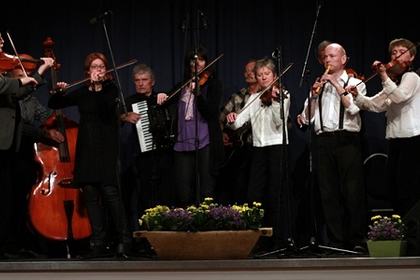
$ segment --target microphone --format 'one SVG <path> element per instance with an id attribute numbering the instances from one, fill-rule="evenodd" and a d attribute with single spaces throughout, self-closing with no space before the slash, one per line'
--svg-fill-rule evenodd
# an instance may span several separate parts
<path id="1" fill-rule="evenodd" d="M 89 24 L 95 24 L 100 21 L 113 14 L 114 13 L 110 10 L 108 10 L 100 14 L 95 17 L 91 18 L 89 22 L 91 23 Z"/>
<path id="2" fill-rule="evenodd" d="M 205 15 L 202 11 L 197 11 L 199 12 L 200 20 L 201 18 L 202 27 L 205 31 L 207 29 L 208 25 L 207 19 Z"/>
<path id="3" fill-rule="evenodd" d="M 184 32 L 188 29 L 187 28 L 186 20 L 183 20 L 180 27 L 181 31 Z"/>
<path id="4" fill-rule="evenodd" d="M 281 52 L 280 48 L 276 48 L 272 53 L 272 55 L 271 53 L 272 58 L 276 59 L 280 57 L 281 56 Z"/>

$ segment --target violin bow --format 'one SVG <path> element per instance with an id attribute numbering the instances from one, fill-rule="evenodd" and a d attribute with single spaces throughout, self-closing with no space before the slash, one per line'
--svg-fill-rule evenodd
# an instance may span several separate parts
<path id="1" fill-rule="evenodd" d="M 113 68 L 106 71 L 105 74 L 107 74 L 116 70 L 122 69 L 129 66 L 134 64 L 138 62 L 138 60 L 136 59 L 132 59 L 127 62 L 123 64 L 117 66 L 115 69 Z M 85 79 L 77 81 L 72 83 L 63 89 L 66 90 L 67 90 L 74 87 L 86 82 L 90 80 L 90 78 L 85 78 Z"/>
<path id="2" fill-rule="evenodd" d="M 22 63 L 21 59 L 18 54 L 17 49 L 16 49 L 10 34 L 8 33 L 10 32 L 6 32 L 6 34 L 9 40 L 13 50 L 18 60 L 19 64 L 19 65 L 21 68 L 26 78 L 27 76 L 28 78 L 28 75 Z"/>
<path id="3" fill-rule="evenodd" d="M 181 90 L 195 78 L 193 77 L 192 77 L 184 83 L 182 85 L 169 95 L 165 102 L 166 102 L 172 98 Z M 200 71 L 198 72 L 198 76 L 199 75 L 205 71 L 218 61 L 224 55 L 223 53 L 221 54 L 208 64 Z"/>

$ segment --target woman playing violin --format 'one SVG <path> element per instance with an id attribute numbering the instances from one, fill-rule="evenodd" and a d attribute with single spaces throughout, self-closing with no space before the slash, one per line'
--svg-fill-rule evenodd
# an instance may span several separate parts
<path id="1" fill-rule="evenodd" d="M 386 112 L 387 121 L 386 130 L 386 137 L 389 141 L 388 168 L 388 182 L 396 195 L 394 203 L 396 211 L 402 215 L 406 214 L 411 207 L 420 199 L 420 190 L 419 186 L 420 178 L 420 162 L 418 158 L 420 150 L 420 79 L 418 75 L 410 69 L 416 55 L 416 46 L 410 41 L 404 38 L 401 38 L 390 41 L 389 45 L 389 54 L 392 62 L 385 65 L 378 61 L 374 61 L 373 66 L 379 74 L 383 89 L 374 96 L 368 97 L 358 94 L 357 88 L 351 87 L 348 89 L 355 98 L 356 105 L 363 109 L 375 112 Z"/>
<path id="2" fill-rule="evenodd" d="M 216 180 L 223 158 L 223 146 L 221 129 L 218 122 L 221 101 L 223 93 L 222 83 L 211 73 L 206 80 L 203 75 L 199 84 L 199 91 L 196 91 L 196 83 L 193 82 L 183 88 L 180 94 L 173 103 L 177 113 L 177 133 L 176 142 L 174 146 L 174 172 L 175 176 L 177 201 L 180 206 L 185 206 L 209 196 L 214 196 Z M 199 48 L 196 57 L 192 51 L 186 56 L 185 65 L 185 78 L 187 80 L 194 76 L 195 72 L 199 73 L 208 63 L 207 51 L 203 48 Z M 167 95 L 161 92 L 158 96 L 158 104 L 165 102 Z M 195 167 L 195 151 L 198 151 L 198 165 Z M 199 185 L 196 185 L 196 170 L 199 175 Z M 197 189 L 199 192 L 199 197 L 195 196 Z"/>
<path id="3" fill-rule="evenodd" d="M 248 190 L 247 201 L 252 204 L 255 201 L 262 201 L 266 212 L 265 216 L 267 220 L 267 225 L 275 227 L 274 246 L 280 246 L 286 235 L 283 227 L 280 226 L 281 222 L 280 213 L 282 212 L 280 208 L 280 202 L 282 183 L 281 176 L 281 163 L 288 139 L 287 135 L 283 137 L 283 123 L 281 116 L 279 98 L 280 89 L 279 86 L 273 86 L 264 93 L 262 99 L 260 94 L 254 94 L 250 96 L 242 111 L 238 114 L 234 112 L 227 115 L 227 121 L 233 129 L 237 129 L 250 120 L 252 131 L 253 143 L 251 169 Z M 265 58 L 257 61 L 254 70 L 258 84 L 261 89 L 266 89 L 270 86 L 277 76 L 276 67 L 272 60 Z M 289 114 L 290 100 L 288 91 L 282 89 L 284 97 L 284 114 L 286 121 Z M 286 144 L 282 141 L 286 138 Z"/>
<path id="4" fill-rule="evenodd" d="M 113 220 L 114 230 L 117 234 L 116 240 L 117 244 L 117 255 L 124 255 L 130 241 L 124 209 L 118 184 L 118 177 L 119 171 L 117 167 L 118 160 L 119 134 L 119 114 L 116 101 L 118 94 L 117 87 L 106 72 L 108 65 L 107 58 L 101 53 L 95 52 L 88 55 L 85 60 L 84 69 L 86 77 L 90 78 L 89 82 L 82 87 L 67 94 L 59 91 L 49 99 L 49 107 L 56 109 L 72 106 L 77 106 L 80 114 L 80 120 L 76 148 L 74 175 L 74 183 L 82 188 L 92 229 L 91 246 L 93 257 L 107 254 L 105 241 L 106 234 L 104 221 L 103 204 L 107 209 Z M 62 82 L 57 84 L 61 88 L 65 88 L 67 84 Z"/>

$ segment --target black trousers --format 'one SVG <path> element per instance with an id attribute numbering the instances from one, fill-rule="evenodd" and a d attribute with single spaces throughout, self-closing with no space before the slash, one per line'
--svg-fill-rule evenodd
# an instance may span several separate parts
<path id="1" fill-rule="evenodd" d="M 172 152 L 167 150 L 156 150 L 140 154 L 136 159 L 134 163 L 129 168 L 127 173 L 122 176 L 125 203 L 128 207 L 129 227 L 132 231 L 140 229 L 138 220 L 144 213 L 146 209 L 154 207 L 158 204 L 171 206 L 174 205 L 172 175 L 172 163 L 173 159 Z"/>
<path id="2" fill-rule="evenodd" d="M 227 155 L 219 176 L 216 188 L 217 197 L 217 201 L 223 204 L 232 204 L 236 203 L 241 204 L 247 202 L 248 183 L 249 181 L 252 153 L 252 146 L 246 144 L 241 147 L 225 147 L 225 155 Z"/>
<path id="3" fill-rule="evenodd" d="M 111 222 L 117 234 L 116 241 L 119 243 L 129 243 L 131 239 L 128 233 L 124 206 L 123 205 L 120 192 L 116 185 L 104 185 L 99 184 L 95 185 L 86 185 L 83 189 L 84 197 L 92 229 L 91 246 L 99 246 L 104 245 L 107 235 L 106 229 L 107 231 L 105 213 L 109 213 L 112 219 Z"/>
<path id="4" fill-rule="evenodd" d="M 196 196 L 197 191 L 201 202 L 206 197 L 213 197 L 214 194 L 216 178 L 210 173 L 210 162 L 209 145 L 203 148 L 198 150 L 198 162 L 196 167 L 195 156 L 195 151 L 181 152 L 174 151 L 174 172 L 176 187 L 176 198 L 178 206 L 184 207 L 196 202 L 197 194 Z M 198 186 L 196 183 L 196 175 L 199 176 Z"/>
<path id="5" fill-rule="evenodd" d="M 5 246 L 6 246 L 12 232 L 14 228 L 14 223 L 12 223 L 13 212 L 12 211 L 13 196 L 12 173 L 12 165 L 14 153 L 9 151 L 0 150 L 0 189 L 1 193 L 0 200 L 0 252 L 6 250 Z"/>
<path id="6" fill-rule="evenodd" d="M 338 247 L 354 246 L 360 244 L 364 238 L 366 233 L 366 204 L 365 189 L 364 185 L 360 138 L 358 133 L 354 133 L 342 131 L 340 132 L 323 133 L 316 136 L 316 146 L 318 170 L 318 181 L 327 230 L 330 245 Z"/>
<path id="7" fill-rule="evenodd" d="M 390 185 L 390 189 L 394 190 L 394 208 L 400 215 L 404 216 L 420 199 L 420 162 L 419 158 L 420 154 L 420 136 L 414 136 L 416 137 L 391 139 L 389 142 L 389 149 L 387 170 L 388 182 Z"/>
<path id="8" fill-rule="evenodd" d="M 273 226 L 273 237 L 276 242 L 280 243 L 288 237 L 289 229 L 291 226 L 291 221 L 287 221 L 284 215 L 289 209 L 284 209 L 290 201 L 286 201 L 287 197 L 284 196 L 284 182 L 285 174 L 284 165 L 286 146 L 282 145 L 274 145 L 265 147 L 254 147 L 252 153 L 251 170 L 248 191 L 248 202 L 251 206 L 253 202 L 261 202 L 264 210 L 264 226 Z"/>

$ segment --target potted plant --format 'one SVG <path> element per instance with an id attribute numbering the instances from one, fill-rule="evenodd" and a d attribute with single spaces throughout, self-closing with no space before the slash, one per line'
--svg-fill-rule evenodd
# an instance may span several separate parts
<path id="1" fill-rule="evenodd" d="M 212 259 L 235 258 L 246 258 L 261 235 L 269 236 L 272 232 L 271 228 L 260 229 L 265 211 L 261 208 L 261 203 L 255 202 L 250 207 L 248 204 L 227 206 L 216 204 L 212 198 L 207 198 L 199 205 L 192 205 L 186 208 L 172 208 L 160 205 L 146 210 L 139 221 L 143 230 L 134 233 L 134 237 L 146 237 L 152 246 L 159 258 L 168 259 Z"/>
<path id="2" fill-rule="evenodd" d="M 395 214 L 390 217 L 378 215 L 372 217 L 371 220 L 372 224 L 369 226 L 368 239 L 367 243 L 369 251 L 370 256 L 377 257 L 391 257 L 404 255 L 406 250 L 405 231 L 405 226 L 400 216 Z"/>

